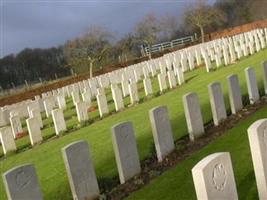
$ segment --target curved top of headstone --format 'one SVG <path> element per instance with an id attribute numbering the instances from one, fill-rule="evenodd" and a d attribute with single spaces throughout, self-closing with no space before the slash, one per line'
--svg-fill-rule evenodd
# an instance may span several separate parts
<path id="1" fill-rule="evenodd" d="M 167 110 L 167 106 L 165 105 L 161 106 L 158 106 L 153 108 L 148 112 L 154 112 L 152 113 L 163 110 Z"/>
<path id="2" fill-rule="evenodd" d="M 208 84 L 209 89 L 211 87 L 217 86 L 220 86 L 220 82 L 217 81 L 213 81 L 215 82 L 211 82 L 210 84 Z"/>
<path id="3" fill-rule="evenodd" d="M 238 77 L 237 74 L 231 74 L 227 76 L 227 79 L 234 77 Z"/>
<path id="4" fill-rule="evenodd" d="M 121 122 L 116 124 L 111 127 L 112 131 L 113 129 L 115 133 L 116 131 L 119 130 L 120 130 L 126 127 L 133 127 L 132 122 L 131 121 L 127 121 L 125 122 Z"/>
<path id="5" fill-rule="evenodd" d="M 187 93 L 183 95 L 183 99 L 185 99 L 197 96 L 197 93 L 195 92 L 191 92 Z"/>
<path id="6" fill-rule="evenodd" d="M 78 149 L 82 149 L 84 147 L 88 147 L 88 145 L 87 141 L 83 140 L 78 140 L 80 141 L 76 141 L 71 143 L 67 145 L 62 148 L 62 151 L 64 151 L 68 152 L 78 148 Z"/>
<path id="7" fill-rule="evenodd" d="M 267 118 L 263 119 L 258 120 L 249 126 L 248 130 L 248 134 L 250 135 L 254 134 L 258 134 L 259 132 L 263 132 L 266 128 L 267 130 Z"/>
<path id="8" fill-rule="evenodd" d="M 229 152 L 222 152 L 216 153 L 210 155 L 206 157 L 196 164 L 192 170 L 193 177 L 198 199 L 226 199 L 237 200 L 238 198 L 237 194 L 235 181 L 233 172 L 231 160 Z"/>
<path id="9" fill-rule="evenodd" d="M 245 71 L 250 71 L 255 69 L 252 67 L 247 67 L 246 66 Z"/>
<path id="10" fill-rule="evenodd" d="M 215 163 L 219 161 L 224 157 L 226 156 L 230 156 L 229 152 L 220 152 L 218 153 L 214 153 L 210 155 L 209 155 L 200 161 L 194 166 L 192 170 L 198 170 L 198 169 L 202 170 L 209 166 L 209 165 L 213 165 Z"/>
<path id="11" fill-rule="evenodd" d="M 8 198 L 14 200 L 24 199 L 31 200 L 39 200 L 43 199 L 41 190 L 40 189 L 37 176 L 35 170 L 34 166 L 31 164 L 27 164 L 25 165 L 21 165 L 13 168 L 7 171 L 3 174 L 4 182 L 5 185 L 7 190 Z"/>

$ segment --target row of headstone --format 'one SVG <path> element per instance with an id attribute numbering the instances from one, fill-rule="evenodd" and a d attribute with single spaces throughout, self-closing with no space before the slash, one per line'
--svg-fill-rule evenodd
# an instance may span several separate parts
<path id="1" fill-rule="evenodd" d="M 98 184 L 92 160 L 90 154 L 88 143 L 84 141 L 77 141 L 66 146 L 62 149 L 62 153 L 73 197 L 73 199 L 94 199 L 98 197 L 100 193 Z M 125 122 L 116 125 L 111 128 L 112 132 L 112 139 L 118 171 L 121 184 L 125 183 L 125 182 L 141 172 L 141 168 L 135 137 L 134 129 L 131 122 Z M 39 185 L 37 176 L 33 165 L 27 164 L 9 170 L 3 174 L 3 177 L 8 198 L 13 200 L 22 199 L 34 200 L 39 199 L 44 199 Z M 160 162 L 171 152 L 174 150 L 174 143 L 172 130 L 168 114 L 167 107 L 162 106 L 151 109 L 149 113 L 151 124 L 158 160 Z"/>
<path id="2" fill-rule="evenodd" d="M 197 93 L 189 93 L 183 96 L 184 111 L 189 135 L 190 139 L 193 141 L 204 134 L 204 124 L 199 101 Z M 227 116 L 223 93 L 221 86 L 219 82 L 215 82 L 208 85 L 209 96 L 214 125 L 218 126 Z M 13 116 L 11 119 L 11 128 L 8 127 L 0 129 L 0 140 L 5 153 L 16 150 L 15 139 L 14 133 L 21 131 L 21 124 L 18 116 Z M 230 105 L 232 114 L 235 114 L 243 108 L 242 96 L 237 75 L 231 75 L 227 77 Z M 39 112 L 37 110 L 37 114 L 26 120 L 31 143 L 33 145 L 42 141 L 41 129 L 42 120 Z M 253 68 L 246 68 L 245 72 L 250 103 L 253 104 L 259 100 L 259 92 L 256 79 L 256 76 Z M 58 135 L 62 132 L 67 130 L 63 112 L 63 109 L 53 109 L 51 112 L 56 134 Z M 88 120 L 88 115 L 87 111 L 88 107 L 88 103 L 82 101 L 75 104 L 78 117 L 78 121 L 80 122 Z M 99 106 L 101 117 L 109 112 L 105 94 L 103 90 L 98 89 L 97 99 Z M 116 111 L 124 108 L 122 95 L 119 89 L 116 85 L 112 85 L 112 93 L 115 103 Z M 135 83 L 129 85 L 130 94 L 132 103 L 138 102 L 137 87 Z M 267 91 L 267 62 L 263 62 L 263 78 L 265 85 L 265 91 Z M 32 114 L 35 110 L 31 110 Z"/>
<path id="3" fill-rule="evenodd" d="M 30 117 L 27 108 L 29 104 L 36 104 L 41 113 L 45 111 L 47 117 L 51 116 L 52 110 L 58 108 L 65 110 L 66 106 L 65 97 L 72 97 L 74 105 L 81 101 L 87 102 L 89 107 L 92 100 L 96 98 L 97 92 L 97 88 L 108 88 L 113 84 L 120 84 L 122 89 L 123 97 L 130 95 L 129 87 L 129 83 L 133 84 L 143 79 L 146 96 L 151 94 L 151 90 L 149 78 L 156 76 L 159 72 L 158 79 L 161 91 L 164 91 L 167 87 L 165 79 L 167 75 L 170 88 L 176 87 L 177 81 L 180 86 L 184 81 L 183 72 L 194 69 L 205 62 L 207 71 L 210 71 L 211 67 L 211 62 L 215 61 L 217 66 L 220 67 L 223 59 L 225 66 L 236 61 L 235 60 L 256 52 L 266 47 L 266 29 L 257 29 L 252 31 L 226 38 L 219 39 L 204 43 L 166 54 L 162 57 L 136 64 L 105 74 L 93 78 L 69 85 L 44 93 L 40 96 L 36 96 L 34 101 L 30 100 L 8 106 L 2 107 L 0 110 L 0 126 L 4 126 L 9 124 L 12 111 L 14 111 L 22 118 L 26 118 Z M 136 101 L 138 98 L 130 98 Z M 80 98 L 80 94 L 82 95 L 82 99 Z"/>
<path id="4" fill-rule="evenodd" d="M 17 150 L 15 141 L 16 137 L 15 133 L 21 132 L 22 131 L 21 124 L 19 117 L 16 115 L 10 118 L 11 122 L 11 127 L 9 126 L 4 127 L 0 128 L 0 142 L 1 142 L 4 154 L 6 154 L 10 152 Z M 34 109 L 35 110 L 31 110 L 31 114 L 30 118 L 26 119 L 26 123 L 28 131 L 30 142 L 32 146 L 33 146 L 42 142 L 43 138 L 41 132 L 42 125 L 42 121 L 41 116 L 39 111 Z M 52 117 L 56 134 L 57 135 L 58 135 L 62 132 L 67 130 L 67 129 L 62 109 L 55 109 L 51 111 L 51 113 Z"/>
<path id="5" fill-rule="evenodd" d="M 194 166 L 192 170 L 192 174 L 196 193 L 198 200 L 209 200 L 218 199 L 237 200 L 238 196 L 230 155 L 228 152 L 223 152 L 221 153 L 215 153 L 208 156 L 203 159 Z M 266 141 L 267 119 L 260 119 L 253 123 L 248 129 L 248 135 L 251 153 L 258 192 L 258 196 L 260 200 L 264 200 L 267 199 L 267 174 L 266 155 L 267 151 L 266 147 L 267 143 Z"/>
<path id="6" fill-rule="evenodd" d="M 193 141 L 204 134 L 204 124 L 200 106 L 199 99 L 197 94 L 193 92 L 183 95 L 183 100 L 185 116 L 190 139 Z M 215 82 L 208 85 L 209 96 L 214 125 L 217 126 L 223 121 L 227 118 L 226 110 L 222 88 L 220 82 Z M 235 114 L 243 108 L 242 96 L 239 83 L 238 76 L 236 75 L 231 75 L 227 77 L 229 98 L 232 114 Z M 255 72 L 253 68 L 249 67 L 245 69 L 245 71 L 248 93 L 250 104 L 256 103 L 260 98 Z M 263 64 L 263 76 L 265 91 L 267 91 L 267 60 Z"/>
<path id="7" fill-rule="evenodd" d="M 190 47 L 166 54 L 159 58 L 153 59 L 129 66 L 123 69 L 116 70 L 93 78 L 69 85 L 44 93 L 40 96 L 36 96 L 34 101 L 39 105 L 40 112 L 46 111 L 47 118 L 51 115 L 51 111 L 57 107 L 64 110 L 66 106 L 65 102 L 62 97 L 72 97 L 74 104 L 81 101 L 79 94 L 82 94 L 83 100 L 87 102 L 96 98 L 97 92 L 97 88 L 109 88 L 113 84 L 122 84 L 123 97 L 129 95 L 128 86 L 129 82 L 137 82 L 143 79 L 148 85 L 146 92 L 146 94 L 150 94 L 148 78 L 155 77 L 158 73 L 163 74 L 168 74 L 170 86 L 172 88 L 175 82 L 173 77 L 173 73 L 177 76 L 178 84 L 183 84 L 183 78 L 181 72 L 185 72 L 189 70 L 194 70 L 198 66 L 204 63 L 208 72 L 209 72 L 212 66 L 211 63 L 215 61 L 217 67 L 230 64 L 243 57 L 254 54 L 262 49 L 266 48 L 267 38 L 267 34 L 266 29 L 257 29 L 231 37 L 219 39 Z M 10 112 L 15 109 L 20 117 L 29 117 L 29 114 L 27 110 L 27 104 L 31 103 L 31 100 L 27 100 L 13 105 L 2 107 L 0 110 L 0 126 L 4 126 L 9 124 Z M 164 80 L 161 84 L 161 91 L 163 91 L 165 87 Z M 158 77 L 159 80 L 162 80 L 163 75 Z"/>
<path id="8" fill-rule="evenodd" d="M 170 88 L 176 87 L 177 81 L 179 85 L 184 82 L 183 71 L 187 71 L 189 64 L 189 69 L 191 70 L 195 68 L 191 58 L 194 57 L 198 65 L 202 63 L 201 54 L 204 60 L 208 57 L 213 61 L 214 59 L 214 53 L 212 49 L 218 50 L 220 46 L 234 43 L 241 45 L 242 42 L 256 42 L 260 37 L 259 41 L 264 41 L 263 34 L 266 33 L 261 30 L 257 30 L 235 36 L 232 38 L 217 40 L 213 41 L 169 54 L 164 55 L 163 57 L 137 64 L 124 69 L 115 71 L 92 79 L 86 80 L 73 84 L 42 94 L 42 99 L 37 95 L 33 101 L 29 100 L 7 107 L 0 108 L 0 126 L 8 125 L 8 123 L 15 124 L 16 128 L 12 128 L 14 137 L 22 131 L 22 129 L 19 125 L 18 117 L 10 119 L 11 116 L 18 115 L 20 118 L 25 117 L 32 117 L 33 112 L 37 117 L 41 127 L 43 127 L 42 122 L 37 110 L 41 112 L 45 111 L 47 117 L 50 117 L 53 109 L 59 108 L 65 111 L 66 105 L 65 96 L 72 96 L 73 101 L 76 106 L 77 114 L 79 121 L 83 121 L 89 119 L 86 113 L 91 104 L 91 100 L 97 95 L 98 88 L 102 89 L 107 87 L 113 82 L 114 84 L 121 83 L 123 95 L 123 97 L 130 95 L 131 103 L 134 104 L 139 101 L 137 86 L 135 85 L 137 81 L 141 80 L 141 77 L 145 77 L 143 81 L 146 95 L 150 95 L 153 91 L 151 86 L 150 75 L 154 77 L 159 69 L 158 79 L 161 92 L 167 89 L 166 78 L 167 76 L 168 80 Z M 105 96 L 100 94 L 98 104 L 99 112 L 101 117 L 108 113 L 108 109 Z M 120 96 L 119 86 L 112 94 L 115 105 L 117 111 L 121 110 L 124 106 Z M 256 86 L 254 81 L 250 79 L 249 92 L 251 102 L 258 99 L 258 93 L 250 93 L 257 90 L 250 88 Z M 82 101 L 87 103 L 87 107 L 81 106 L 87 110 L 79 111 L 76 104 L 81 101 L 80 96 L 80 92 L 82 95 Z M 248 70 L 245 77 L 249 78 L 248 74 L 253 73 Z M 195 53 L 195 57 L 191 55 L 193 50 Z M 80 113 L 84 113 L 83 117 L 79 117 Z M 265 48 L 262 42 L 261 48 Z M 118 77 L 122 78 L 117 81 L 116 81 Z M 187 61 L 187 55 L 189 58 Z"/>
<path id="9" fill-rule="evenodd" d="M 230 155 L 227 151 L 220 153 L 215 153 L 206 157 L 196 164 L 192 170 L 193 180 L 198 200 L 228 199 L 237 200 L 238 196 Z M 99 188 L 89 149 L 88 143 L 84 141 L 79 141 L 70 144 L 62 149 L 63 158 L 65 165 L 72 193 L 74 199 L 92 199 L 96 198 L 100 195 Z M 133 126 L 131 122 L 123 122 L 112 127 L 112 139 L 119 176 L 121 184 L 125 182 L 141 172 L 141 168 L 135 139 Z M 3 177 L 8 198 L 13 200 L 24 199 L 34 200 L 43 198 L 34 166 L 28 164 L 13 168 L 4 173 Z M 253 163 L 259 195 L 262 200 L 267 198 L 267 181 L 266 183 L 267 168 L 265 160 L 266 148 L 266 138 L 267 119 L 261 119 L 252 124 L 248 129 L 249 140 Z M 149 113 L 157 155 L 159 162 L 163 160 L 170 152 L 174 150 L 174 143 L 171 126 L 169 121 L 167 108 L 163 106 L 152 109 Z"/>

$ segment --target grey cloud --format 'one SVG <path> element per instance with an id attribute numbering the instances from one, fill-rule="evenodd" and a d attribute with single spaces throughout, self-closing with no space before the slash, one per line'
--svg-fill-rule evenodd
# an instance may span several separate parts
<path id="1" fill-rule="evenodd" d="M 189 4 L 184 1 L 153 1 L 151 0 L 145 1 L 79 1 L 75 2 L 61 1 L 11 1 L 4 1 L 3 14 L 4 29 L 2 30 L 4 35 L 3 40 L 3 49 L 4 55 L 11 53 L 16 53 L 26 47 L 47 47 L 62 44 L 67 40 L 78 36 L 84 32 L 89 27 L 93 25 L 100 25 L 105 26 L 115 32 L 120 36 L 125 33 L 131 31 L 136 22 L 137 22 L 147 13 L 152 12 L 158 15 L 162 15 L 167 12 L 179 16 L 182 12 L 185 5 Z"/>

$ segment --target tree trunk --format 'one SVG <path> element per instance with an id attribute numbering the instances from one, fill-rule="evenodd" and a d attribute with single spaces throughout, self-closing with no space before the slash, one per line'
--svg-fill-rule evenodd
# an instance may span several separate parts
<path id="1" fill-rule="evenodd" d="M 93 76 L 93 62 L 90 62 L 90 78 L 94 77 Z"/>
<path id="2" fill-rule="evenodd" d="M 200 26 L 201 36 L 202 43 L 206 42 L 205 41 L 204 34 L 204 30 L 203 26 Z"/>

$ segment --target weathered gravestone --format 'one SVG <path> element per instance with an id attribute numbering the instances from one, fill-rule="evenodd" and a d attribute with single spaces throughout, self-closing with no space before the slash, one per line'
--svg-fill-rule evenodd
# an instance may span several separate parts
<path id="1" fill-rule="evenodd" d="M 262 120 L 258 120 L 251 125 L 248 129 L 248 134 L 253 163 L 255 176 L 256 178 L 256 182 L 258 190 L 259 198 L 260 200 L 264 200 L 267 199 L 267 156 L 266 158 L 267 150 L 267 119 L 260 119 Z"/>
<path id="2" fill-rule="evenodd" d="M 37 118 L 39 125 L 40 128 L 43 128 L 42 116 L 41 115 L 40 110 L 36 109 L 34 109 L 29 112 L 29 117 L 31 118 L 35 117 L 33 118 Z"/>
<path id="3" fill-rule="evenodd" d="M 180 66 L 176 66 L 178 67 L 175 67 L 177 78 L 179 86 L 180 85 L 182 85 L 185 81 L 184 74 L 182 68 Z"/>
<path id="4" fill-rule="evenodd" d="M 62 149 L 63 158 L 65 165 L 70 185 L 73 197 L 73 199 L 79 200 L 92 199 L 96 199 L 99 195 L 99 189 L 95 172 L 91 157 L 89 151 L 89 147 L 87 141 L 80 141 L 69 144 Z"/>
<path id="5" fill-rule="evenodd" d="M 62 95 L 58 95 L 57 98 L 57 103 L 59 108 L 63 110 L 66 110 L 67 109 L 65 97 Z"/>
<path id="6" fill-rule="evenodd" d="M 124 104 L 121 90 L 119 89 L 121 88 L 115 87 L 117 88 L 112 88 L 111 91 L 112 91 L 112 95 L 114 102 L 116 111 L 122 110 L 124 108 Z"/>
<path id="7" fill-rule="evenodd" d="M 39 185 L 38 180 L 35 169 L 33 165 L 27 164 L 29 165 L 24 165 L 16 167 L 8 171 L 3 174 L 3 179 L 8 199 L 11 200 L 42 200 L 43 198 L 41 190 Z"/>
<path id="8" fill-rule="evenodd" d="M 88 116 L 87 111 L 88 106 L 86 102 L 80 102 L 75 104 L 76 110 L 77 115 L 78 119 L 79 122 L 86 121 L 88 120 Z"/>
<path id="9" fill-rule="evenodd" d="M 90 89 L 85 89 L 83 93 L 82 92 L 82 97 L 83 101 L 87 103 L 90 108 L 91 104 L 91 99 L 92 97 Z"/>
<path id="10" fill-rule="evenodd" d="M 109 112 L 109 110 L 107 100 L 105 93 L 100 92 L 96 97 L 97 97 L 97 101 L 99 113 L 101 118 L 106 114 L 110 113 Z"/>
<path id="11" fill-rule="evenodd" d="M 4 115 L 4 112 L 1 108 L 0 110 L 0 126 L 4 126 L 7 125 L 8 121 L 7 123 L 6 119 Z"/>
<path id="12" fill-rule="evenodd" d="M 215 82 L 208 85 L 209 96 L 211 107 L 213 118 L 213 119 L 215 126 L 218 126 L 221 121 L 226 119 L 227 117 L 225 105 L 221 85 L 219 82 Z"/>
<path id="13" fill-rule="evenodd" d="M 21 118 L 17 115 L 10 117 L 10 122 L 12 130 L 13 136 L 15 138 L 18 136 L 16 135 L 23 132 L 23 131 L 20 119 Z"/>
<path id="14" fill-rule="evenodd" d="M 153 94 L 151 80 L 149 78 L 145 78 L 143 81 L 145 92 L 146 96 Z"/>
<path id="15" fill-rule="evenodd" d="M 161 93 L 162 92 L 167 89 L 166 79 L 164 78 L 166 78 L 166 74 L 163 74 L 161 73 L 157 75 L 160 89 Z"/>
<path id="16" fill-rule="evenodd" d="M 254 69 L 250 67 L 246 68 L 245 71 L 246 79 L 248 91 L 250 102 L 252 104 L 253 104 L 259 100 L 259 91 L 258 89 L 256 77 Z"/>
<path id="17" fill-rule="evenodd" d="M 30 118 L 26 120 L 26 122 L 28 130 L 31 143 L 32 146 L 36 144 L 37 143 L 41 142 L 43 138 L 42 137 L 40 128 L 38 120 L 36 117 L 32 117 L 34 118 Z"/>
<path id="18" fill-rule="evenodd" d="M 138 90 L 137 85 L 136 83 L 131 83 L 128 85 L 129 89 L 131 104 L 134 104 L 139 102 Z"/>
<path id="19" fill-rule="evenodd" d="M 46 114 L 47 119 L 49 116 L 50 116 L 54 106 L 53 105 L 52 98 L 50 97 L 51 98 L 47 98 L 43 101 Z"/>
<path id="20" fill-rule="evenodd" d="M 115 154 L 118 171 L 121 184 L 125 183 L 128 180 L 134 176 L 140 173 L 141 169 L 139 159 L 135 138 L 133 126 L 131 122 L 125 122 L 116 125 L 112 127 L 112 139 L 113 147 Z"/>
<path id="21" fill-rule="evenodd" d="M 157 157 L 160 162 L 164 159 L 164 157 L 174 150 L 174 142 L 172 130 L 168 114 L 168 111 L 166 106 L 161 106 L 151 109 L 149 112 L 150 119 L 155 146 L 156 147 Z"/>
<path id="22" fill-rule="evenodd" d="M 124 80 L 121 82 L 121 85 L 124 98 L 125 97 L 129 95 L 129 92 L 128 81 Z"/>
<path id="23" fill-rule="evenodd" d="M 208 156 L 203 159 L 194 166 L 192 170 L 193 179 L 196 192 L 198 200 L 238 200 L 238 196 L 231 162 L 230 154 L 226 152 L 221 153 L 215 153 Z"/>
<path id="24" fill-rule="evenodd" d="M 78 91 L 73 91 L 72 93 L 71 91 L 72 101 L 73 99 L 73 104 L 76 104 L 80 102 L 80 96 Z"/>
<path id="25" fill-rule="evenodd" d="M 195 93 L 189 93 L 183 96 L 183 102 L 185 114 L 190 140 L 193 141 L 197 138 L 203 135 L 204 131 L 204 128 L 202 116 L 199 102 L 198 95 Z"/>
<path id="26" fill-rule="evenodd" d="M 55 131 L 56 131 L 56 135 L 58 135 L 61 133 L 59 132 L 66 131 L 67 129 L 64 117 L 63 111 L 60 109 L 56 109 L 52 111 L 52 117 L 54 125 Z"/>
<path id="27" fill-rule="evenodd" d="M 177 84 L 177 82 L 173 71 L 171 70 L 170 69 L 167 73 L 169 83 L 169 87 L 171 88 L 175 88 Z"/>
<path id="28" fill-rule="evenodd" d="M 11 127 L 2 127 L 4 128 L 0 128 L 0 139 L 2 146 L 4 154 L 7 154 L 9 152 L 14 151 L 16 150 L 16 146 L 12 132 L 12 131 Z"/>
<path id="29" fill-rule="evenodd" d="M 228 82 L 229 96 L 230 104 L 231 108 L 231 112 L 234 114 L 235 114 L 243 108 L 243 106 L 241 92 L 239 84 L 238 76 L 236 75 L 231 75 L 227 77 Z"/>

